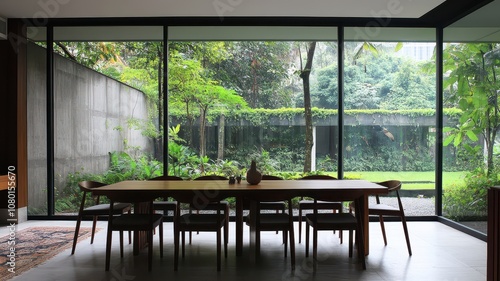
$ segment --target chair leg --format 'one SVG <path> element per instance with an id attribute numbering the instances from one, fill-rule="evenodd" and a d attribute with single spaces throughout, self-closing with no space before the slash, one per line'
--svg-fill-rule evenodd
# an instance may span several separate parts
<path id="1" fill-rule="evenodd" d="M 288 239 L 285 239 L 284 246 L 284 254 L 285 258 L 287 257 L 288 247 Z M 282 231 L 285 238 L 289 235 L 288 234 L 286 230 L 284 230 Z"/>
<path id="2" fill-rule="evenodd" d="M 301 239 L 302 225 L 302 209 L 299 204 L 298 217 L 299 231 L 298 235 L 299 237 L 298 241 L 299 239 L 299 244 L 301 243 Z"/>
<path id="3" fill-rule="evenodd" d="M 230 213 L 229 205 L 227 205 L 225 211 L 225 227 L 224 225 L 225 233 L 224 231 L 226 246 L 229 240 L 229 211 Z"/>
<path id="4" fill-rule="evenodd" d="M 218 272 L 221 271 L 221 234 L 220 227 L 217 232 L 217 270 Z"/>
<path id="5" fill-rule="evenodd" d="M 387 241 L 385 229 L 383 216 L 381 215 L 379 215 L 379 220 L 381 227 L 382 234 L 383 236 L 384 243 L 387 247 Z"/>
<path id="6" fill-rule="evenodd" d="M 107 237 L 106 248 L 106 256 L 105 267 L 105 271 L 109 271 L 110 267 L 110 258 L 112 239 L 112 235 L 111 230 L 108 225 Z"/>
<path id="7" fill-rule="evenodd" d="M 174 229 L 174 271 L 177 271 L 178 269 L 179 251 L 179 241 L 180 231 L 176 230 L 178 229 Z M 175 226 L 173 227 L 175 228 Z"/>
<path id="8" fill-rule="evenodd" d="M 401 218 L 405 235 L 408 251 L 408 252 L 411 257 L 412 253 L 410 242 L 409 235 L 407 227 L 406 220 L 404 216 L 401 217 Z"/>
<path id="9" fill-rule="evenodd" d="M 339 230 L 339 234 L 340 244 L 343 244 L 343 231 L 341 230 Z M 339 213 L 343 213 L 342 207 L 339 211 Z"/>
<path id="10" fill-rule="evenodd" d="M 257 227 L 255 235 L 255 248 L 257 249 L 261 249 L 261 230 Z M 260 251 L 259 252 L 260 254 Z"/>
<path id="11" fill-rule="evenodd" d="M 160 245 L 160 257 L 163 258 L 163 221 L 162 221 L 159 226 L 159 235 L 160 235 L 159 239 Z"/>
<path id="12" fill-rule="evenodd" d="M 128 236 L 129 244 L 133 243 L 132 242 L 132 231 L 128 231 Z M 132 211 L 131 213 L 131 209 L 129 209 L 127 213 L 129 214 L 127 215 L 131 215 Z"/>
<path id="13" fill-rule="evenodd" d="M 182 258 L 186 257 L 185 256 L 185 232 L 183 231 L 181 232 L 181 236 L 182 242 L 181 240 L 182 246 Z M 189 235 L 191 235 L 191 231 L 189 231 Z"/>
<path id="14" fill-rule="evenodd" d="M 78 240 L 78 236 L 81 223 L 81 216 L 78 216 L 76 225 L 75 230 L 73 242 L 71 255 L 73 255 L 75 253 L 77 241 Z"/>
<path id="15" fill-rule="evenodd" d="M 275 212 L 277 214 L 279 214 L 279 210 L 276 209 Z M 277 230 L 276 233 L 277 234 L 280 232 Z M 285 240 L 283 240 L 283 243 L 285 243 Z M 286 239 L 286 237 L 283 238 Z"/>
<path id="16" fill-rule="evenodd" d="M 295 262 L 296 264 L 295 257 L 295 241 L 294 237 L 293 222 L 292 224 L 289 231 L 290 243 L 290 247 L 291 263 L 292 271 L 296 270 L 295 269 Z"/>
<path id="17" fill-rule="evenodd" d="M 151 230 L 147 232 L 148 238 L 148 271 L 151 272 L 152 270 L 152 265 L 153 247 L 153 230 Z"/>
<path id="18" fill-rule="evenodd" d="M 124 255 L 123 254 L 123 231 L 119 231 L 120 245 L 120 256 L 122 259 Z"/>
<path id="19" fill-rule="evenodd" d="M 309 255 L 309 236 L 310 228 L 309 230 L 309 225 L 306 221 L 306 231 L 305 229 L 306 235 L 305 233 L 306 237 L 306 241 L 305 244 L 306 242 L 305 251 L 305 257 L 308 257 Z"/>
<path id="20" fill-rule="evenodd" d="M 353 231 L 351 230 L 349 230 L 349 256 L 351 259 L 353 252 Z"/>
<path id="21" fill-rule="evenodd" d="M 224 254 L 226 259 L 227 257 L 227 251 L 229 232 L 228 234 L 229 230 L 227 220 L 226 223 L 224 227 Z"/>
<path id="22" fill-rule="evenodd" d="M 317 253 L 318 233 L 317 228 L 314 228 L 313 226 L 313 272 L 315 272 L 317 267 Z"/>
<path id="23" fill-rule="evenodd" d="M 97 221 L 97 216 L 93 216 L 93 222 L 91 236 L 91 240 L 90 244 L 93 244 L 94 240 L 95 232 Z"/>

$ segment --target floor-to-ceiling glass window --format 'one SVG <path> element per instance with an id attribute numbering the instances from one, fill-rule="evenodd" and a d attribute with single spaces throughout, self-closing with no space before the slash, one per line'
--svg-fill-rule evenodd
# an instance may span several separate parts
<path id="1" fill-rule="evenodd" d="M 415 29 L 372 27 L 351 27 L 345 29 L 344 80 L 344 129 L 345 139 L 343 165 L 346 178 L 359 178 L 377 182 L 389 180 L 402 180 L 402 188 L 400 192 L 407 216 L 426 216 L 435 215 L 435 163 L 436 91 L 436 66 L 433 54 L 435 46 L 435 31 L 431 29 Z M 393 198 L 386 198 L 388 204 L 393 204 L 397 208 L 397 201 Z"/>
<path id="2" fill-rule="evenodd" d="M 265 174 L 277 175 L 289 179 L 300 177 L 306 172 L 331 174 L 337 176 L 338 125 L 337 112 L 338 104 L 337 83 L 337 28 L 251 27 L 169 27 L 169 42 L 169 90 L 169 174 L 189 178 L 207 174 L 220 174 L 226 176 L 245 174 L 252 160 L 256 161 L 259 169 Z M 311 117 L 312 131 L 306 132 L 306 118 Z M 306 107 L 312 108 L 310 117 L 304 113 Z M 306 142 L 309 138 L 313 145 L 307 148 Z"/>
<path id="3" fill-rule="evenodd" d="M 105 27 L 54 27 L 54 81 L 53 85 L 54 99 L 54 209 L 55 215 L 66 214 L 75 214 L 80 206 L 81 194 L 77 183 L 83 180 L 94 180 L 109 184 L 124 180 L 142 180 L 163 174 L 162 142 L 163 129 L 160 121 L 163 103 L 163 27 L 124 27 L 109 26 Z M 45 58 L 44 51 L 38 47 L 39 57 Z"/>

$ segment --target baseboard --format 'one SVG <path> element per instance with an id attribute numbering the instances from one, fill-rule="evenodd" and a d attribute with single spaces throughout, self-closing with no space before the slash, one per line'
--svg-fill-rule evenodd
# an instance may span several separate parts
<path id="1" fill-rule="evenodd" d="M 23 208 L 16 209 L 15 212 L 16 216 L 14 217 L 10 216 L 10 213 L 13 211 L 9 209 L 0 209 L 0 224 L 7 224 L 14 223 L 18 224 L 19 223 L 26 222 L 28 219 L 27 211 L 27 207 L 23 207 Z"/>

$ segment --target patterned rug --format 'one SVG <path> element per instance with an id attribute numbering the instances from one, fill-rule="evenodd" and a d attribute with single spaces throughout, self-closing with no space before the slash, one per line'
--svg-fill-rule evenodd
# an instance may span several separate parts
<path id="1" fill-rule="evenodd" d="M 0 281 L 8 280 L 32 268 L 37 266 L 53 257 L 59 253 L 71 247 L 74 234 L 74 227 L 31 227 L 26 229 L 14 232 L 10 235 L 7 235 L 0 238 Z M 90 237 L 91 232 L 91 228 L 85 228 L 81 227 L 79 233 L 79 237 L 78 242 Z M 15 247 L 15 251 L 11 252 L 11 247 Z M 15 237 L 15 240 L 10 239 Z"/>

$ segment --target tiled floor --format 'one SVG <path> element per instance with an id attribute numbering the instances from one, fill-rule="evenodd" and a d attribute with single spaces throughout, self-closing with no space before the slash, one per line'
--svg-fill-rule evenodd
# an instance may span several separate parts
<path id="1" fill-rule="evenodd" d="M 100 221 L 101 231 L 97 234 L 95 243 L 91 246 L 88 240 L 83 240 L 78 244 L 75 255 L 70 255 L 70 249 L 66 250 L 47 262 L 13 279 L 14 281 L 75 280 L 95 281 L 108 280 L 215 280 L 261 281 L 270 280 L 344 280 L 395 281 L 399 280 L 438 281 L 465 281 L 486 280 L 486 243 L 437 222 L 409 222 L 409 228 L 413 252 L 413 256 L 408 256 L 401 225 L 396 222 L 387 222 L 388 246 L 384 246 L 378 223 L 371 223 L 370 254 L 367 258 L 367 270 L 363 271 L 355 258 L 349 259 L 348 254 L 347 243 L 339 244 L 337 236 L 329 232 L 320 232 L 319 249 L 319 264 L 316 274 L 311 271 L 312 259 L 304 257 L 304 243 L 296 244 L 297 269 L 292 273 L 289 259 L 284 259 L 281 236 L 272 232 L 264 233 L 262 237 L 262 254 L 258 261 L 249 258 L 246 249 L 243 257 L 235 257 L 234 240 L 230 241 L 228 258 L 223 260 L 221 273 L 216 271 L 215 238 L 214 233 L 202 233 L 193 237 L 193 244 L 187 246 L 185 259 L 180 261 L 178 272 L 173 272 L 173 243 L 171 223 L 165 223 L 164 258 L 160 260 L 156 235 L 153 271 L 148 273 L 146 250 L 138 256 L 133 256 L 131 245 L 125 245 L 125 257 L 120 260 L 119 253 L 118 235 L 114 234 L 110 272 L 104 272 L 106 224 Z M 19 229 L 37 225 L 49 225 L 74 226 L 74 222 L 31 221 L 19 225 Z M 7 229 L 1 228 L 0 235 L 6 235 Z M 230 224 L 230 229 L 234 232 L 234 225 Z M 245 242 L 249 241 L 246 235 Z"/>

